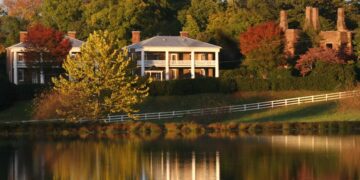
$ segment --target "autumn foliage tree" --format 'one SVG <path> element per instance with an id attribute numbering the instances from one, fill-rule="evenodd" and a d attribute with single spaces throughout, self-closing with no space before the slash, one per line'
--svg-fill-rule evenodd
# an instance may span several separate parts
<path id="1" fill-rule="evenodd" d="M 297 62 L 296 66 L 295 64 L 296 69 L 298 69 L 303 76 L 307 75 L 314 67 L 316 62 L 319 61 L 332 64 L 345 64 L 346 62 L 336 50 L 328 48 L 310 48 L 305 54 L 301 55 Z"/>
<path id="2" fill-rule="evenodd" d="M 117 48 L 117 42 L 111 38 L 109 32 L 98 31 L 91 34 L 85 43 L 81 48 L 81 54 L 74 57 L 68 57 L 62 66 L 67 73 L 57 78 L 52 79 L 55 87 L 54 91 L 60 95 L 60 99 L 61 108 L 56 111 L 58 115 L 70 120 L 76 120 L 84 118 L 91 120 L 97 120 L 102 118 L 106 118 L 108 114 L 119 113 L 127 113 L 130 117 L 132 113 L 137 112 L 137 110 L 134 106 L 142 102 L 148 95 L 148 89 L 145 82 L 141 81 L 140 77 L 134 74 L 134 67 L 131 63 L 131 59 L 127 55 L 127 53 Z"/>
<path id="3" fill-rule="evenodd" d="M 280 44 L 281 36 L 281 30 L 278 25 L 274 22 L 267 22 L 248 28 L 248 30 L 240 35 L 240 45 L 241 53 L 245 55 L 246 55 L 254 50 L 258 48 L 266 43 L 270 43 L 274 45 L 278 45 Z"/>
<path id="4" fill-rule="evenodd" d="M 7 6 L 8 10 L 8 15 L 13 16 L 19 17 L 19 18 L 31 21 L 36 14 L 37 14 L 42 3 L 42 0 L 4 0 L 4 4 Z"/>
<path id="5" fill-rule="evenodd" d="M 267 78 L 271 70 L 285 63 L 283 52 L 283 38 L 281 30 L 279 26 L 274 22 L 267 22 L 248 28 L 248 30 L 240 35 L 240 45 L 241 53 L 246 56 L 245 63 L 251 69 L 259 73 L 260 76 L 265 79 Z"/>
<path id="6" fill-rule="evenodd" d="M 72 46 L 70 40 L 63 35 L 65 34 L 54 29 L 44 26 L 40 24 L 36 24 L 31 26 L 27 28 L 28 35 L 25 44 L 26 48 L 25 57 L 25 63 L 33 67 L 36 67 L 40 69 L 40 73 L 43 74 L 44 68 L 52 66 L 59 66 L 63 61 L 68 54 Z M 45 83 L 42 77 L 41 79 L 41 83 Z M 43 77 L 43 75 L 40 76 Z"/>

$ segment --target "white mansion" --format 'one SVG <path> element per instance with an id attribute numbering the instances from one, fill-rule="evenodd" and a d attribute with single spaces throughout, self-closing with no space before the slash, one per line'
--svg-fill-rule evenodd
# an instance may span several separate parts
<path id="1" fill-rule="evenodd" d="M 149 76 L 159 80 L 169 80 L 183 78 L 196 78 L 197 76 L 208 77 L 219 77 L 219 54 L 221 47 L 189 38 L 187 32 L 180 32 L 180 36 L 155 36 L 146 40 L 140 41 L 140 31 L 132 31 L 132 45 L 126 47 L 132 56 L 137 62 L 137 66 L 142 76 L 148 75 Z"/>

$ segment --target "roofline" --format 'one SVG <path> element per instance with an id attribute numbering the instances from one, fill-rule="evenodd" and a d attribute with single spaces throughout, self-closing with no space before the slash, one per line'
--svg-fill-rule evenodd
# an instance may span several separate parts
<path id="1" fill-rule="evenodd" d="M 169 46 L 151 46 L 145 45 L 147 46 L 140 45 L 139 44 L 145 41 L 147 41 L 156 37 L 176 37 L 187 38 L 195 41 L 199 41 L 203 43 L 205 43 L 214 47 L 208 47 L 200 46 L 188 47 L 191 48 L 217 48 L 222 49 L 222 47 L 217 45 L 211 44 L 207 42 L 205 42 L 195 39 L 187 37 L 175 36 L 161 36 L 157 35 L 152 37 L 139 42 L 140 43 L 132 44 L 124 47 L 128 48 L 132 48 L 130 47 L 133 46 L 139 45 L 140 46 L 140 48 L 136 48 L 136 49 L 140 49 L 146 47 L 164 47 L 168 48 Z M 187 46 L 171 46 L 171 47 L 176 48 L 180 48 L 185 47 Z"/>
<path id="2" fill-rule="evenodd" d="M 10 49 L 15 47 L 13 46 L 16 46 L 23 43 L 24 42 L 19 42 L 19 43 L 12 45 L 4 49 Z"/>
<path id="3" fill-rule="evenodd" d="M 4 49 L 10 49 L 15 48 L 13 47 L 21 44 L 23 44 L 23 42 L 19 42 L 19 43 L 12 45 Z M 83 43 L 85 43 L 85 42 L 76 38 L 68 37 L 70 36 L 65 36 L 65 38 L 71 39 L 79 41 Z M 25 48 L 23 47 L 14 47 L 17 48 Z M 72 48 L 74 48 L 74 47 L 73 45 Z M 77 47 L 77 46 L 76 45 L 75 49 Z M 79 49 L 81 46 L 78 47 Z"/>

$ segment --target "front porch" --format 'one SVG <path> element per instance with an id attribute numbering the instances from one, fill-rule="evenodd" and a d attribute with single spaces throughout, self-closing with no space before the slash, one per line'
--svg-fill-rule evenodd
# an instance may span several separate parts
<path id="1" fill-rule="evenodd" d="M 147 76 L 152 78 L 155 80 L 163 81 L 164 80 L 168 80 L 185 79 L 189 79 L 192 77 L 191 70 L 190 68 L 170 68 L 169 71 L 169 77 L 170 78 L 166 79 L 166 69 L 164 68 L 147 68 L 149 69 L 145 69 L 145 76 Z M 196 77 L 214 77 L 215 73 L 215 68 L 197 68 L 196 67 L 195 72 Z"/>
<path id="2" fill-rule="evenodd" d="M 184 48 L 169 48 L 169 50 L 164 51 L 160 51 L 156 49 L 147 48 L 139 50 L 132 54 L 132 58 L 137 61 L 137 65 L 141 70 L 141 75 L 143 76 L 156 73 L 157 72 L 150 72 L 146 69 L 153 68 L 162 68 L 162 75 L 155 75 L 163 77 L 163 79 L 168 80 L 174 79 L 176 76 L 176 74 L 180 74 L 178 76 L 189 73 L 190 78 L 194 79 L 197 75 L 199 76 L 203 74 L 206 77 L 219 77 L 219 51 L 212 50 L 208 49 L 188 50 L 184 50 Z M 199 72 L 199 68 L 204 70 L 211 69 L 211 73 L 203 73 Z M 187 69 L 189 71 L 186 73 L 181 69 Z M 175 71 L 180 73 L 173 72 Z"/>

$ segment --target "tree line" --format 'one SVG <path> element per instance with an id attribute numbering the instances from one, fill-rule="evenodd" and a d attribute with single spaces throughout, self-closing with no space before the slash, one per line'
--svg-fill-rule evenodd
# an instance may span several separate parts
<path id="1" fill-rule="evenodd" d="M 360 0 L 354 0 L 274 0 L 176 0 L 35 0 L 31 1 L 23 0 L 4 0 L 5 8 L 1 11 L 0 24 L 0 49 L 18 42 L 18 32 L 25 29 L 29 24 L 40 23 L 64 32 L 69 31 L 76 31 L 79 39 L 84 40 L 93 32 L 97 30 L 107 30 L 113 38 L 118 40 L 120 47 L 130 43 L 132 30 L 142 30 L 142 38 L 147 38 L 156 35 L 178 35 L 179 31 L 184 30 L 189 32 L 190 37 L 222 46 L 223 50 L 221 54 L 222 68 L 238 66 L 243 58 L 242 54 L 239 48 L 239 35 L 244 32 L 250 27 L 268 21 L 277 21 L 281 8 L 289 11 L 289 28 L 301 28 L 304 19 L 306 6 L 314 6 L 319 7 L 321 18 L 322 30 L 334 29 L 336 24 L 336 13 L 338 7 L 346 7 L 346 22 L 348 27 L 353 30 L 359 28 L 360 20 Z"/>

